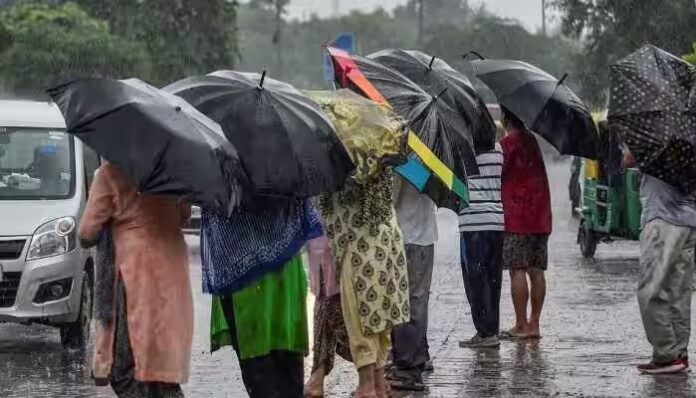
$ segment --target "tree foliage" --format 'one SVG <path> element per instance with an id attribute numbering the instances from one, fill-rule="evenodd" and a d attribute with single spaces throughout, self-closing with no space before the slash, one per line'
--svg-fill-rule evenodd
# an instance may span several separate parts
<path id="1" fill-rule="evenodd" d="M 92 18 L 75 3 L 56 5 L 41 2 L 23 1 L 0 11 L 0 23 L 9 39 L 0 58 L 0 78 L 5 88 L 15 92 L 36 91 L 47 87 L 55 82 L 82 75 L 124 76 L 149 74 L 151 70 L 150 58 L 142 45 L 115 35 L 109 29 L 105 22 Z"/>
<path id="2" fill-rule="evenodd" d="M 583 39 L 584 51 L 577 61 L 585 94 L 593 99 L 598 104 L 603 104 L 606 97 L 606 91 L 608 84 L 608 65 L 633 51 L 646 43 L 650 43 L 676 54 L 682 54 L 690 50 L 691 43 L 696 36 L 696 26 L 694 22 L 696 15 L 696 6 L 692 0 L 557 0 L 556 5 L 562 13 L 562 22 L 565 33 Z"/>

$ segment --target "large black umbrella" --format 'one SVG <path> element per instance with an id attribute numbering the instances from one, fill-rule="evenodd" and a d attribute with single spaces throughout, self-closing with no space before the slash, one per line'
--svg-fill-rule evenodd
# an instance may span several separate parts
<path id="1" fill-rule="evenodd" d="M 696 193 L 696 98 L 696 68 L 679 58 L 652 45 L 647 45 L 627 57 L 612 65 L 610 69 L 611 93 L 608 117 L 612 127 L 618 130 L 623 140 L 628 146 L 642 171 L 659 178 L 677 187 L 686 193 Z"/>
<path id="2" fill-rule="evenodd" d="M 486 106 L 467 77 L 454 69 L 444 61 L 419 51 L 411 51 L 395 49 L 388 49 L 371 54 L 367 58 L 375 60 L 401 73 L 432 95 L 437 95 L 441 93 L 440 99 L 461 113 L 469 127 L 472 134 L 476 152 L 478 153 L 492 150 L 495 144 L 497 127 Z"/>
<path id="3" fill-rule="evenodd" d="M 215 208 L 222 212 L 229 213 L 239 201 L 245 177 L 234 147 L 225 138 L 220 126 L 199 112 L 183 100 L 136 79 L 124 80 L 115 80 L 103 78 L 86 78 L 72 81 L 47 90 L 60 109 L 66 121 L 68 132 L 75 135 L 123 172 L 143 192 L 184 197 L 202 205 Z"/>
<path id="4" fill-rule="evenodd" d="M 340 86 L 351 89 L 377 102 L 384 100 L 401 116 L 421 141 L 442 163 L 451 181 L 445 181 L 443 185 L 437 183 L 437 179 L 429 179 L 425 191 L 439 207 L 446 207 L 457 210 L 459 201 L 451 191 L 457 187 L 457 181 L 465 181 L 467 176 L 479 174 L 471 131 L 462 115 L 444 102 L 439 100 L 439 96 L 430 94 L 400 73 L 376 61 L 330 48 L 329 52 L 332 57 L 337 81 Z M 442 172 L 439 177 L 444 180 Z"/>
<path id="5" fill-rule="evenodd" d="M 527 63 L 514 60 L 495 60 L 484 59 L 471 62 L 477 77 L 487 85 L 496 96 L 499 102 L 525 123 L 529 129 L 541 135 L 562 154 L 578 156 L 586 158 L 597 159 L 598 133 L 590 112 L 583 102 L 564 84 L 565 76 L 560 80 L 545 72 Z"/>
<path id="6" fill-rule="evenodd" d="M 320 107 L 291 85 L 258 74 L 227 71 L 219 71 L 210 75 L 187 78 L 167 86 L 164 90 L 182 97 L 203 113 L 220 124 L 227 138 L 237 149 L 243 165 L 249 177 L 255 194 L 294 197 L 309 197 L 320 193 L 339 189 L 355 167 L 329 120 Z"/>

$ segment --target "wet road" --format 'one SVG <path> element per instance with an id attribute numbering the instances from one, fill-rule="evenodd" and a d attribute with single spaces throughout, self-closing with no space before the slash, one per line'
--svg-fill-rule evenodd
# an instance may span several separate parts
<path id="1" fill-rule="evenodd" d="M 428 392 L 410 396 L 419 397 L 696 397 L 696 382 L 692 375 L 652 377 L 638 375 L 634 366 L 649 358 L 650 348 L 644 337 L 635 297 L 638 262 L 637 244 L 623 242 L 599 246 L 595 262 L 583 261 L 575 242 L 577 223 L 568 220 L 567 188 L 568 166 L 548 166 L 554 189 L 554 230 L 550 244 L 550 266 L 547 274 L 548 294 L 542 322 L 543 339 L 537 342 L 504 342 L 500 350 L 473 351 L 459 348 L 457 342 L 474 334 L 464 294 L 460 271 L 455 216 L 447 211 L 439 214 L 440 238 L 436 248 L 436 267 L 433 282 L 429 339 L 436 370 L 426 378 Z M 0 325 L 0 397 L 7 397 L 112 397 L 109 389 L 92 387 L 84 356 L 77 352 L 64 352 L 53 328 Z M 209 315 L 209 300 L 200 294 L 200 270 L 197 266 L 197 246 L 191 237 L 192 278 L 196 295 L 196 334 L 191 383 L 184 388 L 190 397 L 245 397 L 233 352 L 228 349 L 212 355 L 208 354 L 207 334 Z M 340 360 L 327 381 L 328 397 L 347 397 L 357 381 L 354 369 Z M 510 326 L 513 318 L 507 280 L 502 301 L 502 327 Z"/>

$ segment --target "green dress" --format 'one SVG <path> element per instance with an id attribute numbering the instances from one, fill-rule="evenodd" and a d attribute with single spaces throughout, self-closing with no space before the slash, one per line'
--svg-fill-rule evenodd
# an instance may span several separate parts
<path id="1" fill-rule="evenodd" d="M 306 304 L 307 280 L 301 254 L 298 253 L 279 270 L 265 275 L 232 295 L 236 334 L 238 344 L 237 351 L 240 360 L 248 359 L 266 355 L 273 350 L 285 350 L 307 354 L 309 350 L 308 325 Z M 232 345 L 231 332 L 222 308 L 220 296 L 213 296 L 211 320 L 211 351 L 214 352 L 226 345 Z"/>

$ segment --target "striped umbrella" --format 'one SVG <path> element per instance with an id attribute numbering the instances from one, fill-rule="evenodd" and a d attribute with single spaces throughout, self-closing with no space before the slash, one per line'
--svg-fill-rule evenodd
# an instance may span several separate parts
<path id="1" fill-rule="evenodd" d="M 457 111 L 419 87 L 403 75 L 377 62 L 350 54 L 334 48 L 327 48 L 333 60 L 337 83 L 342 87 L 347 87 L 379 103 L 388 103 L 400 116 L 406 120 L 411 130 L 408 136 L 408 144 L 412 153 L 408 162 L 394 169 L 419 190 L 429 195 L 438 206 L 457 210 L 461 202 L 468 203 L 469 195 L 464 180 L 466 176 L 478 174 L 472 136 L 465 121 Z"/>

